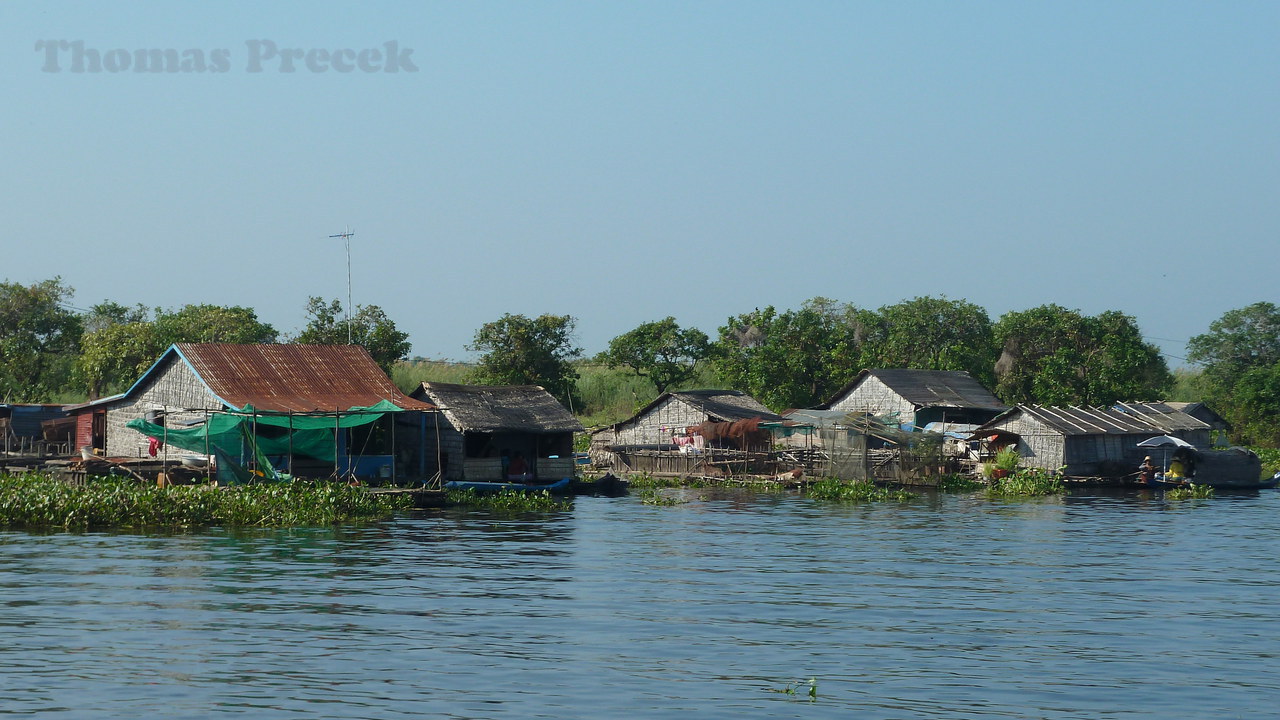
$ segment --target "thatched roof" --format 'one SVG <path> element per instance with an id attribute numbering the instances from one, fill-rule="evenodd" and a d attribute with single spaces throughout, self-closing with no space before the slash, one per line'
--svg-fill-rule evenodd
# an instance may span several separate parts
<path id="1" fill-rule="evenodd" d="M 464 432 L 495 432 L 554 433 L 583 431 L 582 424 L 542 387 L 533 385 L 507 386 L 466 385 L 425 382 L 411 395 L 436 405 L 457 429 Z"/>
<path id="2" fill-rule="evenodd" d="M 918 408 L 933 407 L 968 408 L 991 410 L 1003 410 L 1008 408 L 986 388 L 966 372 L 905 369 L 868 369 L 861 372 L 828 401 L 820 405 L 818 409 L 828 409 L 850 393 L 869 377 L 875 377 L 897 394 Z"/>
<path id="3" fill-rule="evenodd" d="M 771 411 L 756 399 L 745 393 L 737 390 L 713 389 L 709 390 L 687 390 L 664 393 L 628 419 L 594 431 L 599 432 L 611 429 L 615 430 L 635 422 L 663 403 L 673 399 L 689 404 L 707 415 L 708 420 L 718 422 L 730 422 L 755 418 L 768 422 L 779 422 L 786 419 Z"/>

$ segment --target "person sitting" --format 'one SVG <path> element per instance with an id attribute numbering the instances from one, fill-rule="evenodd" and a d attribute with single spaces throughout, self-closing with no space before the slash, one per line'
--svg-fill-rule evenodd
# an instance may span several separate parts
<path id="1" fill-rule="evenodd" d="M 517 453 L 510 462 L 507 468 L 507 479 L 510 481 L 523 482 L 528 481 L 533 479 L 533 475 L 529 471 L 527 463 L 522 454 Z"/>
<path id="2" fill-rule="evenodd" d="M 1151 456 L 1147 456 L 1139 466 L 1138 471 L 1138 481 L 1143 484 L 1150 484 L 1155 477 L 1156 473 L 1156 469 L 1152 462 Z"/>
<path id="3" fill-rule="evenodd" d="M 1175 458 L 1170 464 L 1165 478 L 1172 480 L 1180 480 L 1186 477 L 1186 466 L 1181 458 Z"/>

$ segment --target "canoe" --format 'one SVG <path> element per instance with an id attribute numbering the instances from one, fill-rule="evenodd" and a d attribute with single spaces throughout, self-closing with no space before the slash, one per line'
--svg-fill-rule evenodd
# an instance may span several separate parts
<path id="1" fill-rule="evenodd" d="M 570 492 L 572 482 L 572 478 L 563 478 L 549 483 L 532 483 L 489 481 L 449 481 L 444 484 L 445 489 L 462 490 L 470 489 L 478 492 L 499 492 L 506 491 L 529 492 L 546 491 L 554 494 Z"/>

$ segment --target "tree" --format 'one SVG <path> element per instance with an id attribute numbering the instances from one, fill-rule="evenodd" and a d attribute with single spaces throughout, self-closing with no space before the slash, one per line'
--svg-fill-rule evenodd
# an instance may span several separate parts
<path id="1" fill-rule="evenodd" d="M 199 343 L 236 343 L 245 344 L 276 343 L 279 333 L 270 325 L 259 321 L 254 309 L 240 306 L 224 306 L 208 304 L 188 304 L 176 311 L 156 310 L 154 324 L 159 337 L 166 347 L 170 344 L 182 342 Z"/>
<path id="2" fill-rule="evenodd" d="M 994 325 L 995 339 L 1002 352 L 995 368 L 997 396 L 1009 403 L 1108 405 L 1121 400 L 1159 400 L 1172 388 L 1173 378 L 1157 347 L 1144 341 L 1134 318 L 1117 311 L 1108 311 L 1092 317 L 1051 304 L 1027 310 L 1007 313 Z"/>
<path id="3" fill-rule="evenodd" d="M 1209 396 L 1205 398 L 1233 425 L 1233 437 L 1241 443 L 1272 446 L 1280 445 L 1280 308 L 1269 302 L 1259 302 L 1246 307 L 1229 311 L 1211 325 L 1208 332 L 1192 338 L 1188 345 L 1188 360 L 1203 364 L 1203 384 Z"/>
<path id="4" fill-rule="evenodd" d="M 810 407 L 827 399 L 862 368 L 862 346 L 870 319 L 867 312 L 820 297 L 809 301 L 799 310 L 779 313 L 771 306 L 730 318 L 720 329 L 712 360 L 723 378 L 732 386 L 745 391 L 777 412 L 787 408 Z"/>
<path id="5" fill-rule="evenodd" d="M 6 281 L 0 283 L 0 400 L 17 402 L 46 400 L 65 387 L 69 382 L 82 331 L 81 320 L 77 313 L 64 307 L 75 291 L 62 284 L 61 278 L 55 277 L 28 286 Z"/>
<path id="6" fill-rule="evenodd" d="M 109 300 L 94 306 L 86 316 L 86 324 L 96 328 L 84 334 L 81 353 L 77 363 L 77 373 L 92 397 L 127 388 L 172 344 L 185 342 L 274 343 L 279 334 L 271 325 L 260 322 L 254 309 L 238 306 L 223 306 L 207 304 L 186 305 L 177 310 L 156 309 L 150 321 L 142 305 L 132 309 Z"/>
<path id="7" fill-rule="evenodd" d="M 644 323 L 632 330 L 611 340 L 607 349 L 599 358 L 611 368 L 629 367 L 635 375 L 650 378 L 659 394 L 695 376 L 698 363 L 709 356 L 711 347 L 708 335 L 695 328 L 682 329 L 672 316 L 659 321 Z"/>
<path id="8" fill-rule="evenodd" d="M 483 353 L 474 377 L 477 382 L 489 384 L 541 385 L 562 403 L 577 408 L 581 403 L 575 403 L 575 384 L 578 374 L 570 361 L 582 355 L 582 349 L 574 344 L 575 319 L 567 315 L 542 315 L 534 319 L 521 315 L 504 314 L 499 320 L 485 324 L 477 332 L 467 349 Z"/>
<path id="9" fill-rule="evenodd" d="M 350 336 L 341 301 L 335 300 L 327 303 L 320 297 L 309 297 L 306 310 L 309 320 L 307 326 L 294 338 L 295 342 L 306 344 L 347 344 L 349 337 L 351 343 L 363 346 L 378 365 L 389 374 L 395 363 L 405 358 L 411 348 L 407 333 L 398 330 L 395 324 L 378 305 L 359 305 L 351 318 Z"/>
<path id="10" fill-rule="evenodd" d="M 875 315 L 875 328 L 866 344 L 864 360 L 868 366 L 930 370 L 966 371 L 985 385 L 993 384 L 996 352 L 991 321 L 985 309 L 968 301 L 929 297 L 918 298 L 882 307 Z"/>

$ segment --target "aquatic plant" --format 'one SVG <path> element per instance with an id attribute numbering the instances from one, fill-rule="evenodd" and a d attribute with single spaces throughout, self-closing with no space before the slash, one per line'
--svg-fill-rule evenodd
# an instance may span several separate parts
<path id="1" fill-rule="evenodd" d="M 949 473 L 938 478 L 937 488 L 938 492 L 951 493 L 962 493 L 975 491 L 986 487 L 983 483 L 968 475 L 960 473 Z"/>
<path id="2" fill-rule="evenodd" d="M 122 478 L 93 478 L 78 486 L 40 473 L 17 476 L 0 476 L 0 526 L 35 528 L 93 529 L 114 528 L 177 528 L 219 526 L 279 527 L 320 526 L 388 518 L 398 510 L 412 507 L 412 498 L 401 495 L 375 495 L 339 482 L 296 482 L 220 487 L 205 484 L 162 488 Z"/>
<path id="3" fill-rule="evenodd" d="M 1060 476 L 1054 473 L 1038 468 L 1028 468 L 1019 470 L 999 479 L 994 479 L 987 489 L 987 494 L 994 497 L 1009 496 L 1041 496 L 1061 494 L 1065 491 L 1065 486 Z"/>
<path id="4" fill-rule="evenodd" d="M 647 489 L 641 491 L 638 495 L 644 505 L 667 506 L 674 506 L 683 502 L 676 498 L 660 494 L 654 489 Z"/>
<path id="5" fill-rule="evenodd" d="M 1211 498 L 1215 496 L 1215 492 L 1213 486 L 1205 485 L 1190 484 L 1183 487 L 1171 488 L 1165 491 L 1164 496 L 1167 499 L 1173 499 L 1178 500 L 1182 499 Z"/>
<path id="6" fill-rule="evenodd" d="M 903 490 L 878 486 L 868 481 L 845 481 L 833 478 L 826 478 L 813 483 L 805 489 L 805 495 L 816 500 L 847 502 L 868 502 L 905 501 L 917 497 L 916 494 Z"/>
<path id="7" fill-rule="evenodd" d="M 817 698 L 817 685 L 816 678 L 811 677 L 808 681 L 799 680 L 788 684 L 781 688 L 767 688 L 771 692 L 792 696 L 796 695 L 799 688 L 808 686 L 807 696 L 810 702 L 815 702 Z"/>
<path id="8" fill-rule="evenodd" d="M 689 485 L 685 479 L 678 477 L 656 477 L 647 473 L 642 472 L 627 476 L 628 484 L 631 489 L 684 487 Z"/>
<path id="9" fill-rule="evenodd" d="M 567 510 L 572 507 L 572 500 L 551 495 L 548 491 L 532 491 L 504 490 L 494 493 L 481 493 L 471 488 L 460 490 L 447 490 L 446 495 L 446 503 L 450 505 L 478 508 L 507 513 L 534 512 Z"/>
<path id="10" fill-rule="evenodd" d="M 998 480 L 1017 472 L 1022 457 L 1015 446 L 1010 445 L 998 450 L 992 463 L 986 463 L 983 469 L 985 477 L 990 480 Z"/>

